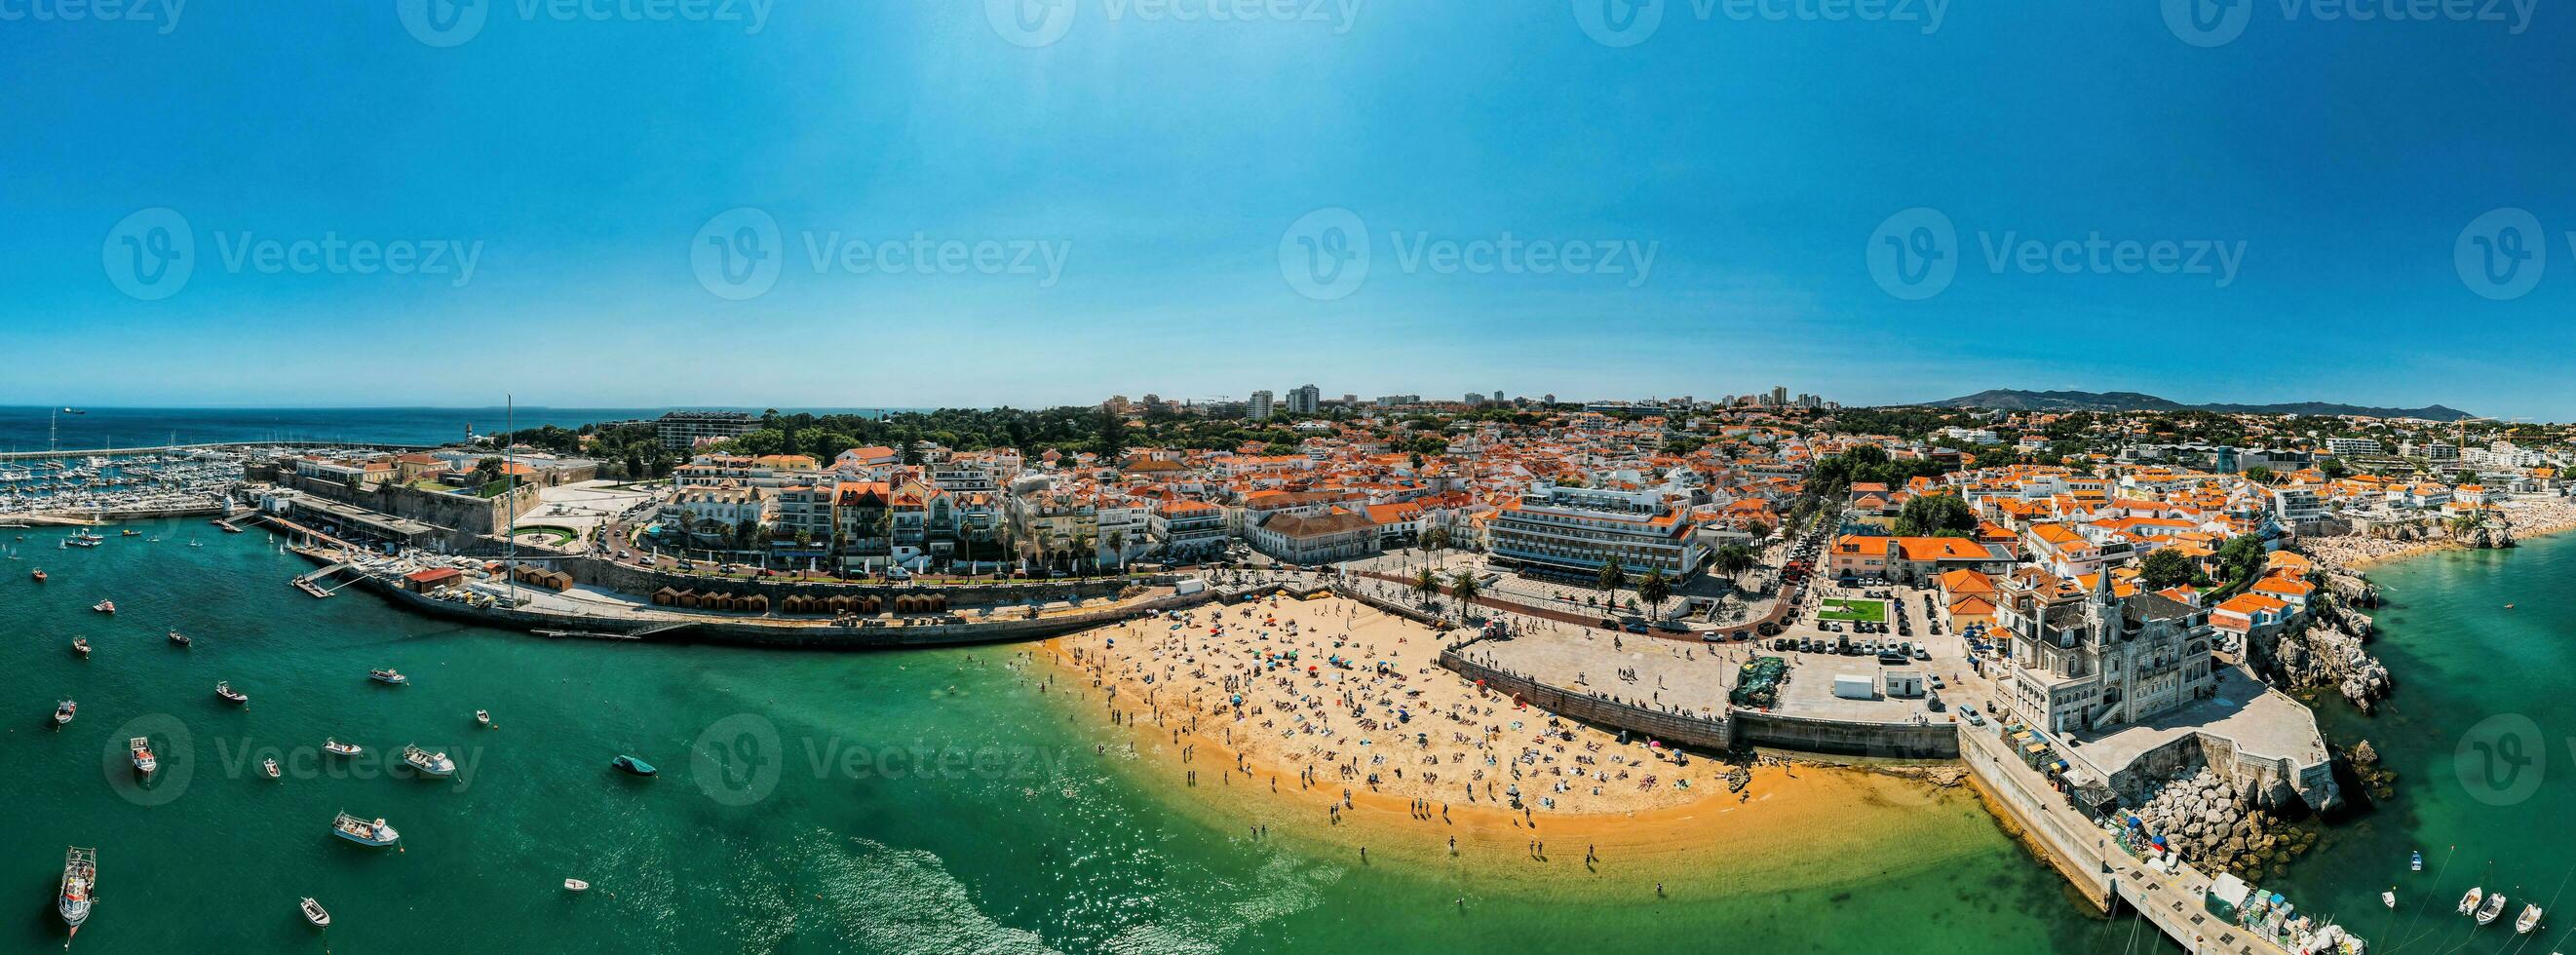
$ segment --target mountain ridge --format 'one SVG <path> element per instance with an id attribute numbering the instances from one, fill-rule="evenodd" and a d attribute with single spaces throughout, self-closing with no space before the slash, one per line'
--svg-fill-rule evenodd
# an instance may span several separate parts
<path id="1" fill-rule="evenodd" d="M 2198 410 L 2226 413 L 2323 415 L 2386 418 L 2414 418 L 2448 423 L 2471 417 L 2470 413 L 2438 404 L 2417 408 L 2376 407 L 2314 401 L 2265 404 L 2212 403 L 2188 404 L 2138 392 L 2093 392 L 2069 390 L 2038 391 L 2015 389 L 1991 389 L 1968 395 L 1921 404 L 1925 407 L 1950 408 L 1979 408 L 2008 411 L 2165 411 Z"/>

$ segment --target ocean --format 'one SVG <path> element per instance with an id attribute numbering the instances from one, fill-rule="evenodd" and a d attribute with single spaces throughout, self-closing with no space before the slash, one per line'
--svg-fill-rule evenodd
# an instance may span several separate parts
<path id="1" fill-rule="evenodd" d="M 2088 918 L 1962 788 L 1900 806 L 1855 801 L 1841 819 L 1871 837 L 1871 850 L 1738 858 L 1704 871 L 1586 873 L 1570 861 L 1537 875 L 1520 859 L 1441 867 L 1355 860 L 1324 843 L 1249 837 L 1244 822 L 1139 769 L 1083 694 L 1037 691 L 1045 668 L 1015 669 L 1009 646 L 844 655 L 547 639 L 416 617 L 355 589 L 318 601 L 285 585 L 310 566 L 258 532 L 228 536 L 200 521 L 168 521 L 93 549 L 60 549 L 48 531 L 0 541 L 0 699 L 13 714 L 0 734 L 0 883 L 21 900 L 0 934 L 10 950 L 59 951 L 64 929 L 48 903 L 66 845 L 97 848 L 100 902 L 74 947 L 85 952 L 259 951 L 654 952 L 1126 952 L 1703 950 L 1737 946 L 1796 952 L 2068 953 L 2160 948 L 2152 929 Z M 332 837 L 328 823 L 341 810 L 396 826 L 403 851 L 368 849 Z M 460 772 L 446 782 L 414 778 L 384 758 L 411 743 L 449 753 Z M 164 768 L 139 786 L 125 748 L 137 734 L 154 740 Z M 333 911 L 334 925 L 319 938 L 294 908 L 308 894 Z M 607 767 L 622 752 L 659 764 L 658 779 L 629 778 Z M 391 665 L 413 679 L 402 689 L 369 683 L 366 671 Z M 322 758 L 325 737 L 367 746 L 360 759 Z M 79 701 L 79 718 L 56 731 L 49 714 L 63 696 Z M 239 708 L 212 695 L 221 679 L 252 698 Z M 287 778 L 267 780 L 257 765 L 275 754 Z M 96 647 L 86 660 L 66 648 L 80 634 Z M 164 641 L 173 626 L 196 640 L 185 650 Z M 113 618 L 87 609 L 103 597 L 120 605 Z M 560 886 L 570 876 L 594 885 L 576 896 Z M 497 728 L 477 728 L 473 710 L 489 709 Z"/>
<path id="2" fill-rule="evenodd" d="M 82 414 L 61 414 L 56 407 L 0 407 L 0 451 L 84 450 L 220 442 L 315 441 L 435 445 L 505 430 L 511 420 L 521 429 L 553 425 L 570 428 L 592 423 L 654 418 L 673 408 L 552 408 L 520 406 L 513 412 L 502 407 L 472 408 L 81 408 Z M 781 410 L 879 414 L 910 409 L 842 408 Z M 703 407 L 697 410 L 763 411 L 759 408 Z"/>

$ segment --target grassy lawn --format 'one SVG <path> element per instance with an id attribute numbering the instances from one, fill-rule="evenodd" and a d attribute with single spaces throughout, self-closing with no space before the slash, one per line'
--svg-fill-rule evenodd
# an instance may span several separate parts
<path id="1" fill-rule="evenodd" d="M 1840 621 L 1880 623 L 1885 622 L 1887 615 L 1886 602 L 1878 600 L 1857 600 L 1837 598 L 1826 598 L 1821 602 L 1820 619 Z"/>
<path id="2" fill-rule="evenodd" d="M 542 536 L 549 545 L 571 544 L 576 538 L 576 534 L 568 528 L 543 525 L 530 525 L 514 528 L 513 536 Z"/>

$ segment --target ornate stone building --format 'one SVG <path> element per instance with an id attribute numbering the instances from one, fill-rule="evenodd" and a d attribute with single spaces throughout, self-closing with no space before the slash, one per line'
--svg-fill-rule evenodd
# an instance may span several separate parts
<path id="1" fill-rule="evenodd" d="M 2098 731 L 2145 720 L 2215 693 L 2219 678 L 2211 654 L 2208 612 L 2151 591 L 2116 597 L 2107 574 L 2095 575 L 2096 584 L 2088 593 L 2036 568 L 2026 568 L 2003 581 L 1996 622 L 2010 633 L 2010 653 L 2001 685 L 2016 721 L 2054 733 Z"/>

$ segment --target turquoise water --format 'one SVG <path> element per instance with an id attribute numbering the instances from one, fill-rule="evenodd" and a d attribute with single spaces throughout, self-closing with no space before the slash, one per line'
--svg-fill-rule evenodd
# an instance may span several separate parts
<path id="1" fill-rule="evenodd" d="M 2576 914 L 2576 727 L 2576 536 L 2558 534 L 2509 551 L 2439 552 L 2373 570 L 2388 604 L 2375 615 L 2386 632 L 2373 646 L 2399 680 L 2398 690 L 2371 718 L 2334 703 L 2319 707 L 2322 726 L 2338 742 L 2366 739 L 2399 774 L 2396 797 L 2365 818 L 2328 830 L 2313 858 L 2291 869 L 2285 885 L 2310 910 L 2339 913 L 2374 942 L 2373 952 L 2527 952 L 2565 951 Z M 2471 884 L 2511 896 L 2508 919 L 2529 899 L 2564 913 L 2527 945 L 2502 926 L 2476 931 L 2452 909 Z M 2394 913 L 2382 907 L 2376 895 L 2394 886 L 2403 902 Z M 2407 855 L 2423 850 L 2426 872 L 2407 872 Z"/>
<path id="2" fill-rule="evenodd" d="M 495 434 L 511 423 L 522 429 L 553 425 L 572 429 L 589 423 L 656 418 L 670 408 L 550 408 L 521 405 L 514 412 L 499 406 L 476 408 L 84 408 L 83 415 L 60 415 L 55 407 L 0 406 L 0 451 L 43 451 L 55 446 L 65 450 L 164 445 L 174 438 L 180 443 L 251 442 L 303 440 L 435 445 L 464 440 L 469 434 Z M 832 412 L 877 413 L 884 409 L 827 409 Z M 756 412 L 761 408 L 707 408 Z"/>
<path id="3" fill-rule="evenodd" d="M 1673 887 L 1665 901 L 1622 881 L 1498 879 L 1482 870 L 1365 866 L 1320 843 L 1251 839 L 1241 823 L 1094 751 L 1112 738 L 1061 693 L 1041 695 L 1003 648 L 843 656 L 543 639 L 412 617 L 355 590 L 317 602 L 284 584 L 309 566 L 258 534 L 227 535 L 191 521 L 135 525 L 163 540 L 114 537 L 96 550 L 56 550 L 51 532 L 29 532 L 0 578 L 0 792 L 0 899 L 0 949 L 56 950 L 63 938 L 50 898 L 66 844 L 98 848 L 101 896 L 77 952 L 446 950 L 463 952 L 1430 951 L 1706 950 L 1738 945 L 1783 952 L 2091 952 L 2153 945 L 2152 932 L 2086 918 L 1972 800 L 1952 795 L 1919 812 L 1856 808 L 1858 823 L 1887 829 L 1875 851 L 1634 876 Z M 412 742 L 449 751 L 461 773 L 445 783 L 311 758 L 331 735 L 385 752 Z M 326 832 L 339 809 L 386 818 L 403 832 L 403 851 L 361 849 Z M 123 742 L 140 731 L 156 739 L 166 766 L 151 787 L 135 787 Z M 607 760 L 631 752 L 663 767 L 656 780 L 615 775 Z M 294 912 L 301 895 L 317 896 L 336 916 L 326 936 Z M 254 767 L 272 747 L 287 751 L 288 779 L 265 780 Z M 80 701 L 79 719 L 56 732 L 48 714 L 63 694 Z M 414 684 L 394 690 L 364 679 L 375 666 L 399 667 Z M 244 709 L 212 696 L 219 678 L 253 697 Z M 197 638 L 187 651 L 163 641 L 172 625 Z M 84 662 L 66 648 L 84 633 L 98 649 Z M 105 596 L 121 606 L 112 620 L 86 608 Z M 499 729 L 475 728 L 474 709 L 491 709 Z M 567 876 L 595 884 L 578 897 L 560 889 Z"/>

